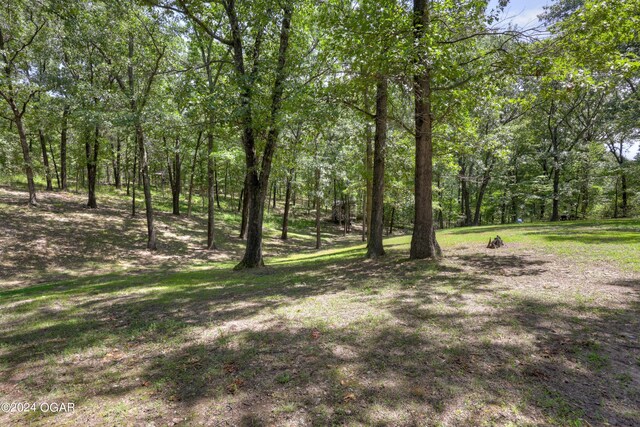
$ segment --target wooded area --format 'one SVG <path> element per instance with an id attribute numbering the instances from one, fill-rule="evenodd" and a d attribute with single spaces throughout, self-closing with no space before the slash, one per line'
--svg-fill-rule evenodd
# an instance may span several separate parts
<path id="1" fill-rule="evenodd" d="M 629 217 L 639 213 L 637 140 L 638 124 L 638 1 L 559 1 L 546 9 L 543 19 L 547 29 L 521 29 L 499 20 L 506 1 L 492 8 L 484 1 L 327 1 L 202 2 L 181 0 L 142 2 L 112 1 L 97 2 L 11 1 L 3 7 L 0 39 L 3 69 L 1 84 L 3 126 L 0 130 L 0 165 L 4 179 L 26 181 L 30 205 L 37 206 L 39 191 L 67 190 L 86 191 L 88 208 L 100 208 L 100 189 L 110 185 L 132 197 L 132 216 L 140 198 L 144 202 L 149 250 L 162 245 L 154 228 L 154 199 L 168 188 L 175 216 L 200 211 L 200 199 L 208 216 L 207 249 L 215 249 L 215 212 L 221 198 L 236 206 L 243 219 L 239 235 L 246 238 L 246 252 L 238 268 L 262 266 L 262 233 L 264 210 L 271 203 L 283 207 L 282 238 L 286 240 L 289 215 L 317 210 L 317 229 L 328 212 L 349 231 L 352 223 L 360 223 L 370 258 L 384 254 L 382 235 L 397 228 L 413 231 L 411 258 L 427 258 L 439 255 L 434 228 L 544 220 Z"/>
<path id="2" fill-rule="evenodd" d="M 0 426 L 497 426 L 640 426 L 640 0 L 0 0 Z"/>

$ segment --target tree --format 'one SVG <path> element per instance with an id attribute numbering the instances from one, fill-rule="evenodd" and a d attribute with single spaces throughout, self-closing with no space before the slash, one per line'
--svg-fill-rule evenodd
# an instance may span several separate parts
<path id="1" fill-rule="evenodd" d="M 436 239 L 433 217 L 432 187 L 433 179 L 433 159 L 431 89 L 431 71 L 428 65 L 428 60 L 424 45 L 424 39 L 430 23 L 428 7 L 428 0 L 413 0 L 413 23 L 414 31 L 413 35 L 418 51 L 415 57 L 415 61 L 417 68 L 413 78 L 414 103 L 415 143 L 416 147 L 415 160 L 415 209 L 414 226 L 409 257 L 413 259 L 433 258 L 441 255 L 441 250 Z"/>
<path id="2" fill-rule="evenodd" d="M 32 83 L 29 78 L 30 61 L 29 56 L 47 24 L 47 20 L 36 4 L 32 6 L 25 2 L 17 1 L 12 3 L 9 7 L 3 8 L 0 17 L 3 23 L 0 29 L 0 51 L 2 71 L 0 83 L 0 95 L 6 102 L 10 110 L 11 117 L 4 117 L 16 125 L 22 152 L 29 196 L 29 205 L 37 206 L 37 199 L 32 161 L 24 121 L 25 114 L 29 105 L 42 88 Z"/>

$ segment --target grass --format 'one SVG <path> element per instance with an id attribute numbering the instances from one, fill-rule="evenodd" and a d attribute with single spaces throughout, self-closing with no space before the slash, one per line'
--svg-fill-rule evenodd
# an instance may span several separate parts
<path id="1" fill-rule="evenodd" d="M 313 251 L 312 223 L 301 216 L 293 221 L 294 244 L 277 247 L 277 215 L 268 220 L 266 270 L 232 272 L 243 242 L 230 238 L 237 216 L 232 210 L 219 214 L 224 259 L 192 258 L 192 246 L 170 245 L 171 229 L 198 237 L 200 222 L 161 216 L 167 253 L 179 259 L 169 264 L 162 258 L 148 261 L 144 269 L 106 262 L 98 258 L 70 258 L 74 262 L 90 261 L 97 271 L 51 279 L 46 270 L 30 269 L 31 284 L 0 286 L 0 400 L 75 402 L 76 410 L 73 414 L 31 413 L 0 414 L 1 425 L 105 425 L 142 423 L 192 425 L 212 423 L 239 425 L 562 425 L 639 424 L 640 372 L 638 331 L 640 327 L 639 220 L 477 227 L 438 232 L 446 257 L 438 262 L 407 260 L 409 236 L 386 238 L 387 257 L 367 261 L 357 234 L 341 238 L 340 231 L 324 223 L 327 249 Z M 100 232 L 116 251 L 139 256 L 145 252 L 128 252 L 136 242 L 113 234 L 105 215 Z M 45 213 L 16 209 L 0 196 L 0 205 L 13 224 Z M 74 213 L 73 201 L 57 201 L 77 229 L 87 212 Z M 486 241 L 499 233 L 508 246 L 499 250 L 485 249 Z M 116 216 L 117 197 L 102 199 Z M 87 246 L 91 235 L 75 235 L 79 247 Z M 52 240 L 61 239 L 45 228 L 36 231 Z M 57 256 L 73 256 L 60 244 Z"/>

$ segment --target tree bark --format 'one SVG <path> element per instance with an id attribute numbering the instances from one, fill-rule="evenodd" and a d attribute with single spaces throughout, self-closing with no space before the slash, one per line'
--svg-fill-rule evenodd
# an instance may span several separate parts
<path id="1" fill-rule="evenodd" d="M 444 229 L 444 218 L 443 211 L 444 209 L 443 190 L 441 186 L 442 173 L 440 172 L 437 176 L 437 182 L 436 184 L 438 189 L 439 207 L 437 217 L 438 225 L 440 229 Z M 393 213 L 396 211 L 394 206 L 392 213 L 392 223 L 393 221 Z"/>
<path id="2" fill-rule="evenodd" d="M 70 109 L 69 105 L 65 105 L 63 109 L 62 120 L 62 125 L 60 139 L 60 166 L 61 188 L 63 190 L 67 190 L 67 151 L 68 129 L 68 117 L 70 113 Z"/>
<path id="3" fill-rule="evenodd" d="M 207 171 L 208 185 L 207 192 L 208 196 L 207 221 L 207 250 L 216 250 L 215 239 L 215 214 L 214 210 L 215 196 L 215 191 L 214 160 L 213 156 L 214 150 L 214 140 L 212 130 L 210 129 L 207 134 L 207 151 L 208 155 L 207 160 Z"/>
<path id="4" fill-rule="evenodd" d="M 296 206 L 297 187 L 296 185 L 293 186 L 292 199 L 292 205 L 295 206 Z M 293 182 L 295 185 L 297 173 L 294 169 L 294 174 L 292 180 L 293 178 Z"/>
<path id="5" fill-rule="evenodd" d="M 88 198 L 87 207 L 93 209 L 97 208 L 96 193 L 97 165 L 99 146 L 99 134 L 100 130 L 97 124 L 94 129 L 93 136 L 91 136 L 91 132 L 87 132 L 85 143 L 85 151 L 87 167 L 88 189 Z"/>
<path id="6" fill-rule="evenodd" d="M 119 135 L 116 138 L 115 149 L 113 165 L 114 174 L 115 188 L 120 190 L 121 186 L 121 139 Z"/>
<path id="7" fill-rule="evenodd" d="M 553 195 L 552 212 L 551 221 L 559 221 L 559 193 L 560 171 L 560 167 L 558 159 L 554 157 L 553 176 Z"/>
<path id="8" fill-rule="evenodd" d="M 37 206 L 37 198 L 34 180 L 33 170 L 29 147 L 26 134 L 22 120 L 22 116 L 17 109 L 14 103 L 11 107 L 14 113 L 14 120 L 19 133 L 19 137 L 23 154 L 25 173 L 27 178 L 27 182 L 29 194 L 29 206 Z"/>
<path id="9" fill-rule="evenodd" d="M 200 131 L 197 140 L 195 149 L 194 154 L 191 165 L 190 174 L 188 194 L 187 215 L 188 217 L 191 216 L 192 208 L 192 199 L 193 187 L 197 157 L 202 138 L 202 131 Z"/>
<path id="10" fill-rule="evenodd" d="M 365 242 L 367 239 L 367 196 L 366 189 L 362 193 L 362 242 Z"/>
<path id="11" fill-rule="evenodd" d="M 223 193 L 226 200 L 226 198 L 228 194 L 228 186 L 229 166 L 229 162 L 228 159 L 225 163 L 225 171 L 224 182 Z"/>
<path id="12" fill-rule="evenodd" d="M 625 217 L 627 216 L 628 204 L 628 194 L 627 183 L 626 174 L 622 172 L 621 177 L 621 185 L 622 207 L 622 216 Z"/>
<path id="13" fill-rule="evenodd" d="M 373 151 L 374 137 L 369 123 L 366 124 L 365 131 L 365 142 L 366 146 L 365 159 L 366 197 L 366 201 L 363 221 L 364 233 L 366 233 L 366 239 L 370 240 L 370 235 L 372 212 L 373 179 L 374 169 Z M 365 108 L 367 113 L 370 111 L 368 90 L 365 90 L 364 96 Z"/>
<path id="14" fill-rule="evenodd" d="M 154 225 L 151 190 L 151 186 L 149 172 L 148 156 L 144 140 L 144 135 L 141 123 L 137 120 L 135 128 L 137 144 L 140 152 L 140 161 L 141 171 L 145 201 L 145 209 L 147 224 L 148 236 L 147 249 L 152 250 L 157 250 L 156 233 Z"/>
<path id="15" fill-rule="evenodd" d="M 384 255 L 383 240 L 384 227 L 383 220 L 384 184 L 384 173 L 387 130 L 387 101 L 388 83 L 386 77 L 380 76 L 376 86 L 376 108 L 375 123 L 373 179 L 371 221 L 369 239 L 367 245 L 367 258 L 375 258 Z"/>
<path id="16" fill-rule="evenodd" d="M 614 208 L 614 215 L 613 217 L 617 219 L 618 217 L 618 208 L 619 210 L 618 203 L 619 191 L 618 189 L 619 185 L 620 177 L 616 177 L 615 188 Z"/>
<path id="17" fill-rule="evenodd" d="M 57 186 L 58 189 L 61 189 L 61 184 L 60 177 L 56 160 L 55 154 L 54 152 L 52 143 L 51 138 L 48 139 L 49 145 L 49 154 L 51 155 L 52 163 L 53 161 L 54 170 L 56 178 Z"/>
<path id="18" fill-rule="evenodd" d="M 220 200 L 219 182 L 218 177 L 217 160 L 216 162 L 215 156 L 213 160 L 214 176 L 214 181 L 215 195 L 216 205 L 218 209 L 221 209 Z"/>
<path id="19" fill-rule="evenodd" d="M 273 182 L 273 200 L 272 209 L 274 209 L 275 211 L 276 205 L 277 187 L 277 186 L 276 182 Z"/>
<path id="20" fill-rule="evenodd" d="M 464 220 L 463 225 L 468 226 L 472 224 L 472 219 L 470 197 L 470 192 L 468 182 L 473 170 L 473 163 L 467 168 L 467 163 L 460 159 L 459 163 L 461 166 L 460 176 L 461 190 L 461 212 L 464 216 Z"/>
<path id="21" fill-rule="evenodd" d="M 249 185 L 249 180 L 250 178 L 248 173 L 246 173 L 245 176 L 244 186 L 242 192 L 242 216 L 240 229 L 240 233 L 239 237 L 244 240 L 247 236 L 248 224 L 248 219 L 250 202 L 250 198 L 248 197 Z"/>
<path id="22" fill-rule="evenodd" d="M 281 240 L 287 240 L 288 236 L 288 223 L 290 207 L 291 189 L 292 185 L 292 181 L 294 170 L 290 169 L 288 174 L 286 178 L 286 182 L 285 201 L 283 217 L 282 229 Z"/>
<path id="23" fill-rule="evenodd" d="M 490 157 L 486 160 L 488 164 L 485 164 L 485 170 L 483 174 L 483 179 L 477 194 L 475 210 L 473 220 L 473 225 L 478 226 L 480 222 L 480 213 L 483 200 L 486 190 L 490 181 L 494 161 Z"/>
<path id="24" fill-rule="evenodd" d="M 320 168 L 316 168 L 315 173 L 315 202 L 316 210 L 315 215 L 316 237 L 316 243 L 315 248 L 320 250 L 321 244 L 321 226 L 320 222 L 321 214 L 320 186 L 320 179 L 321 173 Z"/>
<path id="25" fill-rule="evenodd" d="M 432 148 L 431 78 L 424 51 L 419 51 L 416 60 L 416 65 L 426 67 L 414 75 L 415 107 L 414 111 L 416 151 L 415 180 L 415 203 L 414 226 L 410 251 L 410 259 L 416 259 L 433 258 L 441 255 L 441 251 L 436 239 L 433 218 L 432 187 Z M 420 49 L 429 23 L 428 8 L 428 0 L 414 0 L 413 19 L 414 38 L 416 45 Z"/>
<path id="26" fill-rule="evenodd" d="M 134 158 L 132 176 L 132 217 L 136 217 L 136 178 L 138 174 L 138 165 L 137 163 L 138 155 L 137 136 L 135 138 L 136 147 L 135 145 L 134 150 Z"/>
<path id="27" fill-rule="evenodd" d="M 52 191 L 53 189 L 52 183 L 51 172 L 48 159 L 48 153 L 47 149 L 46 138 L 42 129 L 39 129 L 39 138 L 43 159 L 43 165 L 45 169 L 46 187 L 46 191 Z"/>
<path id="28" fill-rule="evenodd" d="M 343 199 L 344 220 L 343 235 L 346 236 L 348 232 L 348 226 L 350 218 L 349 207 L 349 198 L 348 194 L 344 194 Z"/>
<path id="29" fill-rule="evenodd" d="M 214 138 L 213 134 L 215 123 L 214 111 L 210 109 L 207 112 L 208 127 L 207 132 L 207 197 L 208 201 L 207 212 L 207 250 L 216 250 L 215 239 L 215 217 L 214 206 L 217 189 L 217 179 L 214 161 Z M 205 52 L 204 48 L 200 49 L 207 76 L 207 81 L 209 94 L 213 96 L 222 67 L 222 61 L 214 78 L 211 68 L 211 53 L 210 48 Z"/>
<path id="30" fill-rule="evenodd" d="M 179 138 L 176 137 L 173 149 L 173 158 L 171 162 L 167 155 L 167 165 L 172 196 L 172 215 L 180 215 L 180 196 L 182 184 L 181 183 L 181 166 Z M 164 137 L 165 145 L 166 147 L 166 141 Z"/>

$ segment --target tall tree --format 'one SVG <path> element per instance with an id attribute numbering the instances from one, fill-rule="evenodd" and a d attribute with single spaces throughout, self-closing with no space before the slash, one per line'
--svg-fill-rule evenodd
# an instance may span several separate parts
<path id="1" fill-rule="evenodd" d="M 29 78 L 30 64 L 29 56 L 48 22 L 36 4 L 31 5 L 27 2 L 15 1 L 7 7 L 3 7 L 0 17 L 4 25 L 0 26 L 0 54 L 2 70 L 0 85 L 0 95 L 6 102 L 12 115 L 6 118 L 15 124 L 18 133 L 23 159 L 29 195 L 29 203 L 32 207 L 37 205 L 37 199 L 33 167 L 24 119 L 27 108 L 42 88 L 32 83 Z"/>
<path id="2" fill-rule="evenodd" d="M 410 255 L 412 259 L 432 258 L 442 254 L 436 238 L 433 217 L 432 185 L 433 179 L 433 156 L 431 94 L 431 71 L 428 64 L 429 60 L 424 44 L 424 38 L 430 24 L 428 0 L 413 0 L 413 35 L 417 49 L 415 56 L 415 61 L 417 69 L 413 79 L 413 86 L 415 101 L 414 117 L 415 127 L 415 142 L 416 146 L 415 161 L 415 212 L 413 233 L 411 242 Z"/>

